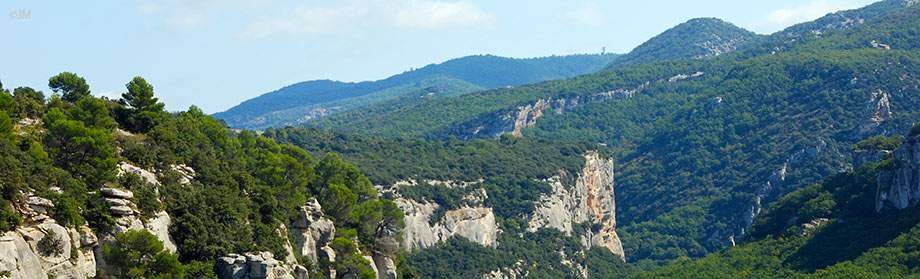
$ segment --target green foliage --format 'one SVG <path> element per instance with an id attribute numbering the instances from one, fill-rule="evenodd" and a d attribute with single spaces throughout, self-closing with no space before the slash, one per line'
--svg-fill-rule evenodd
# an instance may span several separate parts
<path id="1" fill-rule="evenodd" d="M 859 142 L 853 145 L 850 149 L 857 150 L 870 150 L 874 151 L 885 150 L 892 151 L 897 148 L 901 144 L 902 140 L 900 136 L 893 136 L 889 137 L 882 135 L 878 135 Z"/>
<path id="2" fill-rule="evenodd" d="M 11 136 L 14 125 L 13 123 L 13 119 L 11 119 L 5 111 L 0 111 L 0 137 L 7 137 Z"/>
<path id="3" fill-rule="evenodd" d="M 855 172 L 842 174 L 829 178 L 824 182 L 794 192 L 780 199 L 758 217 L 751 229 L 749 237 L 743 245 L 724 250 L 699 260 L 681 259 L 670 265 L 648 272 L 636 274 L 630 278 L 655 278 L 670 277 L 693 278 L 879 278 L 914 278 L 920 273 L 916 259 L 920 254 L 920 213 L 914 210 L 874 212 L 876 183 L 879 170 L 885 167 L 885 163 L 865 164 Z M 830 221 L 811 230 L 802 225 L 823 217 Z"/>
<path id="4" fill-rule="evenodd" d="M 185 265 L 185 279 L 209 279 L 218 278 L 214 271 L 215 270 L 214 261 L 192 261 Z"/>
<path id="5" fill-rule="evenodd" d="M 44 111 L 45 97 L 41 91 L 36 91 L 29 87 L 16 87 L 13 92 L 17 105 L 15 112 L 20 118 L 31 117 L 36 118 L 41 116 Z"/>
<path id="6" fill-rule="evenodd" d="M 350 273 L 356 275 L 357 278 L 366 279 L 376 278 L 376 274 L 374 272 L 369 266 L 370 262 L 364 259 L 353 242 L 343 237 L 337 237 L 329 244 L 336 254 L 336 260 L 332 267 L 338 272 L 345 274 Z"/>
<path id="7" fill-rule="evenodd" d="M 116 235 L 113 246 L 105 245 L 103 252 L 103 256 L 107 263 L 117 270 L 116 276 L 120 278 L 184 278 L 184 267 L 179 261 L 177 255 L 170 253 L 164 248 L 162 243 L 152 234 L 145 230 L 132 230 Z"/>
<path id="8" fill-rule="evenodd" d="M 145 133 L 149 131 L 160 122 L 162 121 L 164 104 L 158 102 L 158 98 L 153 97 L 154 95 L 153 86 L 146 82 L 143 78 L 138 76 L 133 78 L 126 86 L 128 92 L 122 94 L 122 98 L 121 102 L 129 107 L 126 118 L 123 124 L 129 131 L 137 133 Z"/>
<path id="9" fill-rule="evenodd" d="M 141 213 L 143 215 L 149 218 L 154 216 L 158 212 L 164 209 L 162 204 L 159 201 L 155 189 L 156 189 L 156 185 L 151 184 L 136 174 L 130 173 L 126 173 L 118 178 L 118 185 L 132 191 L 134 195 L 133 199 Z"/>
<path id="10" fill-rule="evenodd" d="M 61 194 L 62 195 L 56 195 L 53 200 L 54 207 L 51 211 L 51 215 L 57 220 L 59 224 L 66 226 L 75 227 L 83 224 L 84 220 L 80 212 L 80 204 L 73 196 Z"/>
<path id="11" fill-rule="evenodd" d="M 688 21 L 666 31 L 650 39 L 626 54 L 611 62 L 607 69 L 652 62 L 660 60 L 673 59 L 705 57 L 713 56 L 712 50 L 706 46 L 717 45 L 727 45 L 735 47 L 719 50 L 727 52 L 751 42 L 759 41 L 763 37 L 752 32 L 715 18 L 697 18 Z"/>
<path id="12" fill-rule="evenodd" d="M 101 100 L 91 97 L 84 98 L 76 102 L 74 107 L 70 112 L 70 119 L 83 122 L 86 127 L 91 128 L 105 130 L 112 130 L 116 125 L 115 120 L 110 115 L 110 113 L 106 106 Z"/>
<path id="13" fill-rule="evenodd" d="M 103 197 L 100 192 L 92 195 L 87 198 L 85 207 L 84 216 L 90 227 L 95 229 L 95 231 L 110 231 L 114 226 L 116 222 L 109 212 L 109 205 L 106 201 L 104 195 Z"/>
<path id="14" fill-rule="evenodd" d="M 68 119 L 66 115 L 58 108 L 51 108 L 42 120 L 49 131 L 44 140 L 44 144 L 54 161 L 59 166 L 71 172 L 77 179 L 82 179 L 89 185 L 99 187 L 105 182 L 113 179 L 116 172 L 117 160 L 113 146 L 109 143 L 113 140 L 109 130 L 85 126 L 82 121 Z"/>
<path id="15" fill-rule="evenodd" d="M 54 92 L 61 94 L 64 101 L 74 103 L 90 95 L 89 85 L 86 82 L 84 78 L 80 77 L 73 73 L 69 72 L 63 72 L 51 78 L 50 77 L 48 85 Z"/>
<path id="16" fill-rule="evenodd" d="M 13 113 L 17 104 L 16 103 L 13 96 L 8 93 L 10 92 L 6 91 L 0 91 L 0 111 L 4 111 L 8 114 Z"/>
<path id="17" fill-rule="evenodd" d="M 37 244 L 39 250 L 43 255 L 48 256 L 59 256 L 63 253 L 65 244 L 61 238 L 53 230 L 49 230 Z"/>

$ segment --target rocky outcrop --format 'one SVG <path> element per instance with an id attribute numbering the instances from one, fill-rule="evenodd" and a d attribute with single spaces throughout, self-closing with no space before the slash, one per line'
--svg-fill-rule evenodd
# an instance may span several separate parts
<path id="1" fill-rule="evenodd" d="M 703 75 L 705 73 L 700 71 L 699 71 L 692 74 L 679 74 L 669 78 L 668 81 L 670 83 L 681 81 L 686 79 L 698 77 Z"/>
<path id="2" fill-rule="evenodd" d="M 335 254 L 328 244 L 333 240 L 335 233 L 335 227 L 332 221 L 324 217 L 320 204 L 315 198 L 311 198 L 305 205 L 299 208 L 299 213 L 291 225 L 291 233 L 294 239 L 294 250 L 296 254 L 307 258 L 312 262 L 313 266 L 317 266 L 319 257 L 325 257 L 328 262 L 335 262 Z"/>
<path id="3" fill-rule="evenodd" d="M 582 171 L 578 174 L 574 187 L 565 187 L 560 176 L 556 176 L 544 181 L 551 185 L 553 191 L 549 194 L 543 194 L 540 200 L 535 206 L 535 210 L 529 221 L 528 230 L 535 231 L 541 228 L 554 228 L 569 234 L 573 231 L 572 224 L 587 223 L 600 225 L 597 230 L 587 230 L 582 237 L 584 247 L 603 247 L 625 259 L 622 244 L 615 230 L 616 226 L 614 188 L 614 163 L 612 159 L 600 158 L 599 153 L 591 151 L 585 154 L 586 164 Z"/>
<path id="4" fill-rule="evenodd" d="M 178 165 L 170 165 L 170 168 L 180 174 L 179 183 L 183 185 L 189 185 L 194 178 L 195 178 L 196 174 L 195 170 L 188 166 L 184 164 L 180 164 Z"/>
<path id="5" fill-rule="evenodd" d="M 402 246 L 409 251 L 430 247 L 455 235 L 461 236 L 481 245 L 493 247 L 497 245 L 497 236 L 500 231 L 497 226 L 492 208 L 482 207 L 465 207 L 447 211 L 444 217 L 432 226 L 429 221 L 436 210 L 441 206 L 437 204 L 425 201 L 421 202 L 404 198 L 397 198 L 395 201 L 400 209 L 405 215 L 404 220 L 406 226 L 403 231 L 403 241 Z"/>
<path id="6" fill-rule="evenodd" d="M 288 265 L 274 259 L 273 253 L 268 252 L 256 252 L 243 255 L 233 254 L 217 259 L 216 265 L 218 277 L 222 279 L 308 279 L 308 269 L 298 265 Z"/>
<path id="7" fill-rule="evenodd" d="M 890 169 L 881 170 L 877 179 L 876 211 L 880 211 L 889 206 L 900 210 L 917 205 L 920 201 L 920 135 L 911 135 L 904 140 L 901 146 L 892 153 L 892 165 Z"/>
<path id="8" fill-rule="evenodd" d="M 156 185 L 160 185 L 159 181 L 157 180 L 156 176 L 152 171 L 146 170 L 123 161 L 119 163 L 118 174 L 119 178 L 120 177 L 126 174 L 133 174 L 138 176 L 148 183 Z"/>
<path id="9" fill-rule="evenodd" d="M 397 269 L 394 260 L 390 257 L 385 256 L 380 254 L 374 254 L 372 258 L 376 269 L 378 279 L 397 279 Z"/>
<path id="10" fill-rule="evenodd" d="M 755 217 L 760 214 L 763 209 L 766 200 L 775 198 L 786 183 L 787 174 L 791 168 L 799 167 L 809 160 L 813 159 L 825 151 L 829 144 L 823 140 L 819 140 L 815 146 L 799 149 L 792 153 L 778 169 L 767 177 L 765 181 L 754 192 L 755 196 L 751 201 L 747 209 L 740 213 L 738 227 L 732 227 L 712 232 L 708 241 L 713 247 L 719 247 L 734 246 L 736 238 L 739 240 L 745 236 L 747 230 L 753 223 Z"/>
<path id="11" fill-rule="evenodd" d="M 528 273 L 524 267 L 524 262 L 520 260 L 510 267 L 506 267 L 496 270 L 490 271 L 489 273 L 483 274 L 482 279 L 510 279 L 527 278 Z M 581 278 L 587 278 L 586 276 Z"/>
<path id="12" fill-rule="evenodd" d="M 511 109 L 499 111 L 482 116 L 477 119 L 464 125 L 455 133 L 458 137 L 466 139 L 477 138 L 496 138 L 504 134 L 511 134 L 517 137 L 522 136 L 522 130 L 536 125 L 536 120 L 542 117 L 546 110 L 550 109 L 557 114 L 562 114 L 584 104 L 598 101 L 629 99 L 646 85 L 641 85 L 635 89 L 619 89 L 602 92 L 589 95 L 566 98 L 544 98 L 530 104 L 521 105 Z"/>
<path id="13" fill-rule="evenodd" d="M 562 114 L 584 104 L 612 100 L 622 100 L 631 98 L 651 83 L 647 81 L 631 89 L 623 88 L 579 96 L 552 98 L 542 98 L 530 103 L 481 115 L 476 119 L 462 124 L 447 131 L 446 134 L 456 136 L 463 139 L 484 138 L 497 138 L 504 134 L 511 134 L 520 138 L 524 129 L 535 126 L 538 119 L 542 117 L 551 110 L 557 114 Z M 690 73 L 677 75 L 657 80 L 658 83 L 673 83 L 702 76 L 705 72 L 697 71 Z M 719 48 L 714 46 L 714 54 Z"/>
<path id="14" fill-rule="evenodd" d="M 27 193 L 23 202 L 15 206 L 24 218 L 24 223 L 13 231 L 6 232 L 0 235 L 0 274 L 4 274 L 6 278 L 86 278 L 96 276 L 96 271 L 93 247 L 97 245 L 97 239 L 91 230 L 86 226 L 82 226 L 78 229 L 64 227 L 46 215 L 47 211 L 54 208 L 53 203 L 49 200 Z M 53 247 L 46 243 L 54 243 Z"/>
<path id="15" fill-rule="evenodd" d="M 892 117 L 892 115 L 890 107 L 889 94 L 879 89 L 871 94 L 871 96 L 867 103 L 865 108 L 863 111 L 863 120 L 856 129 L 856 137 L 862 137 L 867 134 L 873 132 L 876 128 L 880 126 L 882 122 Z"/>

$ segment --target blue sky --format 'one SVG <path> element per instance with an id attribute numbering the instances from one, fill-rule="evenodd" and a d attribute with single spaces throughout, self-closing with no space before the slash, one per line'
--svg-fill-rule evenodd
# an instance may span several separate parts
<path id="1" fill-rule="evenodd" d="M 156 94 L 171 111 L 184 110 L 194 103 L 208 113 L 222 111 L 242 101 L 296 82 L 317 79 L 348 81 L 377 80 L 414 68 L 466 55 L 489 54 L 513 57 L 530 57 L 599 52 L 603 46 L 610 52 L 624 53 L 664 30 L 695 17 L 717 17 L 758 33 L 772 33 L 795 23 L 811 20 L 830 12 L 869 5 L 873 0 L 789 0 L 755 1 L 719 0 L 683 1 L 590 1 L 386 0 L 310 0 L 306 1 L 264 0 L 41 1 L 7 0 L 0 5 L 8 15 L 0 20 L 0 33 L 4 38 L 0 48 L 0 77 L 5 87 L 30 86 L 50 94 L 46 79 L 60 72 L 71 71 L 86 78 L 95 95 L 115 97 L 125 90 L 124 85 L 134 76 L 142 76 L 154 85 Z"/>

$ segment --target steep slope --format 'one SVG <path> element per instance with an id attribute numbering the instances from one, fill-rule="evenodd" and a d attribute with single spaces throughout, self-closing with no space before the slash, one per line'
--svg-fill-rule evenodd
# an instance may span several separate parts
<path id="1" fill-rule="evenodd" d="M 746 44 L 760 40 L 765 37 L 716 18 L 697 18 L 678 25 L 650 39 L 626 54 L 613 61 L 607 68 L 609 69 L 638 64 L 647 63 L 659 60 L 680 59 L 684 58 L 697 59 L 715 57 L 732 51 Z"/>
<path id="2" fill-rule="evenodd" d="M 55 95 L 46 103 L 43 94 L 20 86 L 13 94 L 0 88 L 0 230 L 0 278 L 85 278 L 93 276 L 127 278 L 259 278 L 355 277 L 396 278 L 401 251 L 397 241 L 405 222 L 395 202 L 378 198 L 377 192 L 357 168 L 330 154 L 315 162 L 304 150 L 290 145 L 282 145 L 249 131 L 236 133 L 193 106 L 187 111 L 170 114 L 162 110 L 162 104 L 140 112 L 126 109 L 123 103 L 87 96 L 72 104 Z M 141 113 L 152 120 L 148 127 L 131 120 Z M 158 100 L 147 95 L 150 104 Z"/>
<path id="3" fill-rule="evenodd" d="M 423 278 L 467 278 L 480 277 L 485 274 L 513 276 L 522 276 L 527 273 L 557 277 L 572 275 L 582 278 L 596 275 L 600 271 L 625 272 L 623 250 L 616 228 L 614 162 L 596 145 L 507 137 L 495 140 L 428 142 L 421 141 L 363 138 L 304 128 L 289 127 L 282 129 L 267 129 L 264 134 L 280 142 L 298 145 L 319 156 L 328 152 L 334 152 L 363 169 L 383 197 L 394 200 L 405 215 L 406 228 L 403 232 L 402 247 L 413 253 L 406 254 L 408 264 Z"/>
<path id="4" fill-rule="evenodd" d="M 291 85 L 246 101 L 225 111 L 214 114 L 217 118 L 225 120 L 231 127 L 240 128 L 260 129 L 265 127 L 292 125 L 333 113 L 374 103 L 432 87 L 443 87 L 451 90 L 442 90 L 441 94 L 454 95 L 468 93 L 484 89 L 518 85 L 556 79 L 563 79 L 598 71 L 605 65 L 616 58 L 615 54 L 603 55 L 575 55 L 522 59 L 508 58 L 489 55 L 469 56 L 450 60 L 440 64 L 434 64 L 393 76 L 383 80 L 354 83 L 348 83 L 326 80 L 308 81 Z"/>
<path id="5" fill-rule="evenodd" d="M 918 8 L 905 1 L 885 1 L 899 8 L 844 30 L 827 30 L 819 35 L 810 31 L 779 49 L 772 40 L 708 60 L 670 60 L 619 68 L 572 79 L 494 90 L 457 97 L 422 101 L 403 107 L 368 107 L 316 122 L 315 126 L 368 135 L 440 139 L 489 138 L 504 134 L 572 141 L 600 142 L 617 149 L 619 232 L 628 257 L 651 265 L 684 256 L 699 257 L 742 239 L 754 216 L 780 195 L 819 181 L 824 177 L 852 167 L 849 145 L 875 135 L 905 132 L 920 116 L 915 108 L 920 105 L 918 45 Z"/>
<path id="6" fill-rule="evenodd" d="M 913 278 L 920 274 L 917 261 L 920 254 L 920 215 L 914 198 L 896 194 L 902 191 L 910 192 L 917 187 L 914 176 L 920 164 L 916 157 L 910 156 L 920 149 L 920 138 L 913 132 L 896 151 L 891 148 L 901 142 L 899 137 L 886 138 L 882 137 L 859 143 L 856 147 L 884 155 L 875 157 L 882 161 L 871 161 L 852 172 L 835 175 L 819 185 L 814 185 L 794 192 L 780 199 L 755 220 L 748 240 L 740 246 L 728 249 L 699 260 L 683 262 L 646 273 L 635 274 L 633 278 L 657 278 L 678 276 L 684 278 L 855 278 Z"/>

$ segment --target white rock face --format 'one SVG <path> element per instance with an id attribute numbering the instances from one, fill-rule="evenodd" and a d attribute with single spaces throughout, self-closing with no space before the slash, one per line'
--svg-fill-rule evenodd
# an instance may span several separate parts
<path id="1" fill-rule="evenodd" d="M 274 259 L 273 253 L 268 252 L 259 252 L 255 253 L 248 253 L 244 255 L 233 254 L 217 259 L 216 267 L 218 277 L 222 279 L 308 279 L 308 272 L 304 267 L 297 265 L 288 265 Z"/>
<path id="2" fill-rule="evenodd" d="M 587 247 L 599 246 L 607 249 L 625 259 L 622 244 L 616 232 L 614 188 L 614 160 L 600 158 L 597 152 L 589 152 L 585 154 L 586 164 L 583 170 L 579 173 L 574 186 L 570 189 L 565 187 L 558 176 L 546 180 L 552 187 L 553 191 L 550 195 L 542 194 L 540 201 L 535 205 L 535 210 L 529 221 L 528 231 L 535 231 L 541 228 L 555 228 L 568 234 L 572 233 L 572 223 L 580 223 L 587 222 L 601 225 L 597 232 L 588 230 L 582 240 L 583 244 Z"/>
<path id="3" fill-rule="evenodd" d="M 156 214 L 154 218 L 148 220 L 148 221 L 144 226 L 149 232 L 156 236 L 159 240 L 163 242 L 164 248 L 168 250 L 173 253 L 177 253 L 177 247 L 173 238 L 169 235 L 168 228 L 171 223 L 171 218 L 166 211 L 161 211 Z"/>
<path id="4" fill-rule="evenodd" d="M 890 107 L 889 94 L 880 89 L 875 92 L 873 92 L 863 112 L 864 118 L 858 127 L 856 133 L 858 138 L 875 130 L 884 121 L 892 117 L 892 115 Z"/>
<path id="5" fill-rule="evenodd" d="M 437 203 L 422 202 L 398 197 L 395 201 L 400 209 L 405 215 L 404 219 L 406 226 L 403 232 L 403 241 L 402 246 L 408 251 L 430 247 L 455 235 L 467 238 L 471 241 L 486 246 L 493 247 L 497 245 L 497 236 L 500 231 L 497 226 L 492 208 L 480 207 L 465 207 L 448 211 L 443 218 L 432 226 L 429 221 L 435 210 L 440 207 Z"/>
<path id="6" fill-rule="evenodd" d="M 397 269 L 395 264 L 392 258 L 377 254 L 372 257 L 376 266 L 377 274 L 377 278 L 382 279 L 397 279 Z"/>
<path id="7" fill-rule="evenodd" d="M 156 178 L 156 175 L 152 172 L 130 164 L 126 162 L 122 161 L 123 162 L 119 162 L 118 176 L 120 177 L 128 173 L 137 175 L 141 178 L 148 183 L 156 185 L 161 185 Z"/>
<path id="8" fill-rule="evenodd" d="M 335 234 L 335 227 L 332 221 L 324 217 L 320 204 L 315 198 L 311 198 L 306 205 L 301 207 L 298 215 L 291 225 L 291 231 L 294 236 L 294 250 L 298 255 L 305 256 L 311 260 L 313 266 L 317 266 L 319 257 L 324 256 L 331 262 L 335 262 L 335 256 L 334 252 L 330 253 L 323 251 L 333 251 L 328 245 L 333 239 Z"/>
<path id="9" fill-rule="evenodd" d="M 877 181 L 878 186 L 876 198 L 876 211 L 880 211 L 887 206 L 890 206 L 900 210 L 917 205 L 920 201 L 920 136 L 915 136 L 917 135 L 906 138 L 900 147 L 893 152 L 893 169 L 880 171 Z"/>
<path id="10" fill-rule="evenodd" d="M 0 235 L 0 273 L 9 272 L 8 278 L 46 278 L 50 277 L 61 278 L 87 278 L 96 276 L 96 266 L 94 257 L 92 237 L 84 236 L 84 232 L 93 233 L 84 227 L 79 231 L 58 225 L 52 218 L 46 218 L 42 223 L 26 225 Z M 39 248 L 38 242 L 53 233 L 61 242 L 61 254 L 55 254 Z"/>

